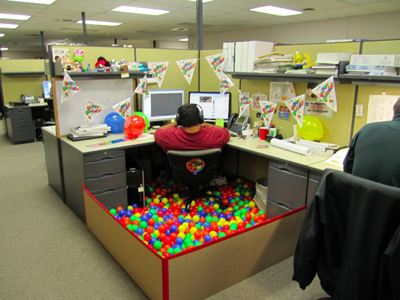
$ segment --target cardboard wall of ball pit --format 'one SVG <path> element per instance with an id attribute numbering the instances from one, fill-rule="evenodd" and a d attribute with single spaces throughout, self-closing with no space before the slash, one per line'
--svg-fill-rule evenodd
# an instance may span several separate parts
<path id="1" fill-rule="evenodd" d="M 305 206 L 242 231 L 166 258 L 161 257 L 149 248 L 135 235 L 115 219 L 107 209 L 99 203 L 87 189 L 83 188 L 86 222 L 89 229 L 147 295 L 152 299 L 203 299 L 239 282 L 293 255 L 297 241 L 299 232 L 305 213 Z"/>

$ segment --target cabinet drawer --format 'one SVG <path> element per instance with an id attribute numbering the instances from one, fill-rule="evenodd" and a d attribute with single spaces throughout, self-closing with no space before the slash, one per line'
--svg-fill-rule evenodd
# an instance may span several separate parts
<path id="1" fill-rule="evenodd" d="M 30 127 L 13 128 L 12 131 L 12 141 L 15 143 L 33 141 L 35 141 L 35 136 L 33 127 L 32 126 Z"/>
<path id="2" fill-rule="evenodd" d="M 119 207 L 117 206 L 127 207 L 128 205 L 127 191 L 126 187 L 122 188 L 113 190 L 109 190 L 101 193 L 93 193 L 93 196 L 104 206 L 109 210 L 109 209 Z"/>
<path id="3" fill-rule="evenodd" d="M 268 200 L 267 202 L 266 211 L 267 219 L 273 218 L 288 212 L 292 210 L 290 207 L 285 206 L 285 205 L 280 203 L 276 203 L 272 201 Z"/>
<path id="4" fill-rule="evenodd" d="M 30 109 L 28 108 L 13 108 L 9 110 L 9 114 L 12 119 L 17 118 L 21 118 L 32 119 L 32 114 Z"/>
<path id="5" fill-rule="evenodd" d="M 311 204 L 312 201 L 316 190 L 319 184 L 321 177 L 321 175 L 323 174 L 310 171 L 308 182 L 307 195 L 307 203 L 306 201 L 307 206 Z"/>
<path id="6" fill-rule="evenodd" d="M 33 124 L 32 119 L 23 119 L 19 118 L 14 120 L 12 120 L 11 123 L 13 128 L 29 127 L 33 129 Z"/>
<path id="7" fill-rule="evenodd" d="M 122 172 L 124 173 L 120 173 L 111 175 L 105 175 L 101 177 L 98 178 L 85 180 L 85 184 L 88 190 L 90 190 L 93 194 L 94 192 L 99 193 L 111 189 L 126 187 L 127 186 L 126 181 L 126 172 Z"/>
<path id="8" fill-rule="evenodd" d="M 94 178 L 105 175 L 106 174 L 114 174 L 124 172 L 126 171 L 125 160 L 125 156 L 113 159 L 111 158 L 106 159 L 96 162 L 89 162 L 84 164 L 85 178 L 88 179 Z"/>
<path id="9" fill-rule="evenodd" d="M 286 164 L 272 164 L 270 163 L 268 175 L 268 199 L 272 199 L 278 203 L 284 203 L 296 208 L 305 205 L 306 201 L 307 183 L 307 176 L 308 170 Z"/>

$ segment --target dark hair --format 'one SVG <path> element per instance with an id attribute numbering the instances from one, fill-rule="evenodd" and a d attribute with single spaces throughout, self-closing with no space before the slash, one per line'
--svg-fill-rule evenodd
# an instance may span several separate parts
<path id="1" fill-rule="evenodd" d="M 394 105 L 393 108 L 394 116 L 399 115 L 400 113 L 400 99 L 399 97 L 397 101 Z"/>
<path id="2" fill-rule="evenodd" d="M 178 109 L 179 117 L 180 124 L 184 127 L 190 127 L 195 126 L 199 124 L 199 110 L 195 104 L 184 104 Z"/>

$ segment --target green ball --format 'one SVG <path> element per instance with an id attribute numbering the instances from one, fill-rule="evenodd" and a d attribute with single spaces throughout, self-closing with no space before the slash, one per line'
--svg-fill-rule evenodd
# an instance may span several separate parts
<path id="1" fill-rule="evenodd" d="M 148 226 L 147 222 L 143 221 L 140 222 L 140 227 L 144 229 L 147 228 L 147 224 Z"/>
<path id="2" fill-rule="evenodd" d="M 160 241 L 155 241 L 153 245 L 153 247 L 157 250 L 161 249 L 162 247 L 162 242 Z"/>
<path id="3" fill-rule="evenodd" d="M 111 210 L 110 208 L 110 212 L 113 216 L 114 215 L 117 213 L 116 209 L 112 208 Z"/>

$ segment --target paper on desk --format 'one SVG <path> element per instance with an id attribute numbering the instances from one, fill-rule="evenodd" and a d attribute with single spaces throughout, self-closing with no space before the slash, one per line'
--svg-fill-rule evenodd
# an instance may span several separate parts
<path id="1" fill-rule="evenodd" d="M 328 163 L 330 163 L 339 166 L 343 166 L 343 163 L 349 149 L 350 148 L 344 148 L 346 149 L 342 149 L 337 152 L 327 160 L 325 161 Z"/>
<path id="2" fill-rule="evenodd" d="M 271 145 L 282 148 L 283 149 L 298 153 L 305 155 L 310 155 L 312 154 L 312 150 L 310 148 L 294 144 L 290 142 L 284 141 L 278 139 L 272 138 L 271 143 Z"/>

